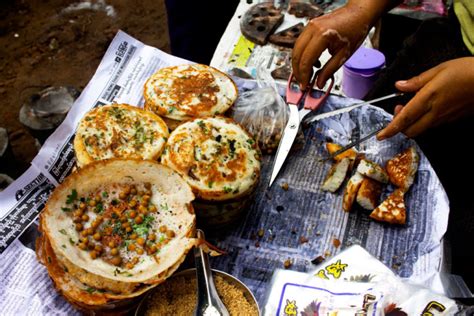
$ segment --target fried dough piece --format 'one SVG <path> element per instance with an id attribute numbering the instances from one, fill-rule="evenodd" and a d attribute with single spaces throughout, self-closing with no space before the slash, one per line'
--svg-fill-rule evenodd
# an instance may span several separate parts
<path id="1" fill-rule="evenodd" d="M 370 215 L 370 217 L 378 221 L 386 222 L 392 224 L 405 224 L 406 220 L 406 208 L 404 200 L 404 192 L 400 189 L 396 189 L 393 193 L 374 210 Z"/>
<path id="2" fill-rule="evenodd" d="M 332 192 L 334 193 L 342 184 L 345 178 L 349 168 L 350 164 L 350 158 L 345 158 L 340 161 L 335 163 L 331 168 L 321 188 L 322 190 Z"/>
<path id="3" fill-rule="evenodd" d="M 357 156 L 358 152 L 355 149 L 351 148 L 347 150 L 340 154 L 335 157 L 334 158 L 335 161 L 339 161 L 343 159 L 344 158 L 350 158 L 351 160 L 355 160 Z M 342 146 L 338 144 L 334 143 L 328 143 L 330 142 L 326 143 L 326 148 L 330 156 L 336 152 L 342 148 Z"/>
<path id="4" fill-rule="evenodd" d="M 261 45 L 266 45 L 268 38 L 277 28 L 283 21 L 284 17 L 280 9 L 275 8 L 274 3 L 261 3 L 253 6 L 248 9 L 242 18 L 240 25 L 241 31 L 246 38 L 255 43 Z"/>
<path id="5" fill-rule="evenodd" d="M 364 178 L 360 187 L 357 194 L 357 203 L 362 207 L 367 210 L 374 210 L 377 206 L 379 202 L 380 196 L 382 191 L 382 187 L 381 183 L 369 178 Z"/>
<path id="6" fill-rule="evenodd" d="M 415 175 L 418 169 L 419 161 L 419 155 L 416 150 L 417 149 L 413 146 L 400 153 L 388 161 L 386 167 L 390 182 L 406 192 L 413 183 Z"/>
<path id="7" fill-rule="evenodd" d="M 270 35 L 269 40 L 269 42 L 273 44 L 290 48 L 294 48 L 293 47 L 297 39 L 303 30 L 304 29 L 304 25 L 303 23 L 299 23 L 297 24 L 292 26 L 277 33 Z"/>
<path id="8" fill-rule="evenodd" d="M 353 176 L 351 177 L 347 183 L 344 193 L 343 200 L 343 210 L 347 212 L 351 210 L 354 200 L 355 200 L 361 185 L 364 179 L 364 178 L 360 173 L 356 172 L 355 172 Z"/>
<path id="9" fill-rule="evenodd" d="M 383 167 L 372 161 L 365 159 L 361 159 L 357 167 L 357 171 L 363 175 L 379 182 L 384 183 L 388 183 L 389 178 L 387 173 L 384 169 Z"/>

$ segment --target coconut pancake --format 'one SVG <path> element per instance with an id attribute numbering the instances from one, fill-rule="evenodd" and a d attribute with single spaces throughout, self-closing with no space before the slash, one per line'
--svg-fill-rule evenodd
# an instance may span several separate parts
<path id="1" fill-rule="evenodd" d="M 96 108 L 87 113 L 79 123 L 74 141 L 74 147 L 78 166 L 81 167 L 93 161 L 111 158 L 124 158 L 157 159 L 161 153 L 168 136 L 169 136 L 168 128 L 162 119 L 153 113 L 125 104 L 114 104 Z"/>
<path id="2" fill-rule="evenodd" d="M 149 110 L 161 116 L 178 121 L 184 121 L 196 117 L 202 117 L 222 114 L 227 111 L 237 98 L 238 89 L 232 79 L 224 73 L 210 66 L 199 64 L 192 65 L 182 65 L 163 68 L 159 70 L 148 79 L 144 87 L 145 109 Z"/>
<path id="3" fill-rule="evenodd" d="M 153 161 L 125 159 L 111 159 L 90 164 L 69 176 L 52 194 L 42 214 L 42 229 L 52 248 L 59 264 L 67 270 L 69 277 L 95 289 L 122 295 L 132 295 L 146 284 L 154 284 L 162 282 L 169 274 L 170 269 L 182 261 L 195 242 L 191 235 L 194 229 L 195 217 L 191 203 L 194 197 L 190 188 L 182 178 L 174 171 Z"/>
<path id="4" fill-rule="evenodd" d="M 177 171 L 190 185 L 197 196 L 202 199 L 220 201 L 233 199 L 248 195 L 257 185 L 260 173 L 260 152 L 255 142 L 245 130 L 231 119 L 219 117 L 196 119 L 182 124 L 170 134 L 169 139 L 162 156 L 162 163 Z"/>

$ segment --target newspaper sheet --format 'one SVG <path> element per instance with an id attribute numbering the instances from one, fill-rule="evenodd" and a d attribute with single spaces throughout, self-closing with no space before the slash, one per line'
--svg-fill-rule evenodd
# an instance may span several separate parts
<path id="1" fill-rule="evenodd" d="M 336 142 L 345 143 L 369 132 L 376 124 L 390 119 L 389 115 L 377 108 L 368 106 L 337 118 L 329 119 L 307 127 L 298 138 L 295 149 L 271 190 L 266 190 L 273 156 L 264 156 L 262 178 L 254 202 L 243 221 L 214 242 L 229 253 L 212 260 L 213 267 L 231 273 L 247 284 L 261 301 L 274 269 L 282 267 L 284 261 L 290 258 L 293 270 L 306 271 L 311 269 L 311 260 L 320 255 L 328 257 L 353 244 L 360 244 L 400 276 L 442 292 L 437 276 L 442 259 L 441 240 L 446 229 L 449 208 L 446 195 L 427 159 L 421 154 L 421 163 L 416 182 L 407 197 L 408 223 L 405 227 L 386 226 L 369 220 L 367 214 L 359 209 L 349 214 L 341 211 L 341 195 L 321 192 L 318 186 L 330 167 L 328 163 L 322 165 L 314 158 L 323 154 L 323 142 L 330 138 Z M 76 126 L 81 117 L 91 108 L 116 101 L 143 106 L 142 88 L 145 80 L 160 67 L 189 62 L 172 56 L 144 44 L 120 31 L 111 44 L 96 72 L 60 127 L 50 136 L 26 173 L 0 194 L 0 264 L 2 276 L 0 283 L 0 300 L 5 308 L 0 314 L 74 314 L 73 310 L 54 289 L 44 267 L 37 262 L 33 251 L 36 229 L 34 222 L 54 187 L 70 173 L 75 163 L 72 141 Z M 371 140 L 363 144 L 359 149 L 378 162 L 382 162 L 412 143 L 401 136 L 381 143 Z M 356 100 L 331 96 L 321 111 L 327 111 L 351 104 Z M 236 80 L 241 92 L 252 88 L 256 82 Z M 285 191 L 279 186 L 285 182 L 289 184 L 289 190 Z M 341 247 L 336 246 L 334 239 L 340 240 Z M 309 240 L 302 244 L 302 235 Z M 257 232 L 262 229 L 263 237 Z"/>

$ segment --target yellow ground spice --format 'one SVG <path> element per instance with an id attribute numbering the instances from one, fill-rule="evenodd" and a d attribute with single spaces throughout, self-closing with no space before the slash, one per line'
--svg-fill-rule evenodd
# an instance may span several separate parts
<path id="1" fill-rule="evenodd" d="M 178 276 L 170 279 L 158 286 L 152 295 L 148 299 L 146 316 L 162 316 L 166 315 L 181 316 L 192 316 L 196 305 L 197 296 L 196 294 L 197 288 L 195 276 Z M 228 310 L 231 316 L 257 316 L 258 312 L 251 303 L 249 303 L 241 289 L 227 282 L 222 276 L 214 275 L 215 285 L 221 299 Z"/>

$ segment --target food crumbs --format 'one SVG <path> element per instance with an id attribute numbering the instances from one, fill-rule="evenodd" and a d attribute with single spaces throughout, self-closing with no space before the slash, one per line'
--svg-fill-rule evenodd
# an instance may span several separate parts
<path id="1" fill-rule="evenodd" d="M 324 261 L 326 259 L 322 256 L 319 256 L 314 259 L 310 261 L 312 262 L 310 263 L 317 265 L 318 265 Z"/>
<path id="2" fill-rule="evenodd" d="M 281 184 L 281 188 L 286 191 L 288 191 L 289 187 L 289 184 L 285 182 Z"/>
<path id="3" fill-rule="evenodd" d="M 288 259 L 284 261 L 284 265 L 283 263 L 285 269 L 289 269 L 292 265 L 292 261 L 289 259 Z"/>
<path id="4" fill-rule="evenodd" d="M 304 236 L 300 236 L 299 241 L 301 244 L 302 244 L 306 243 L 310 240 Z"/>
<path id="5" fill-rule="evenodd" d="M 334 247 L 338 248 L 341 244 L 341 241 L 339 239 L 335 238 L 334 237 L 333 242 Z"/>
<path id="6" fill-rule="evenodd" d="M 258 237 L 262 238 L 264 235 L 264 230 L 263 229 L 259 229 L 259 231 L 257 233 Z"/>

